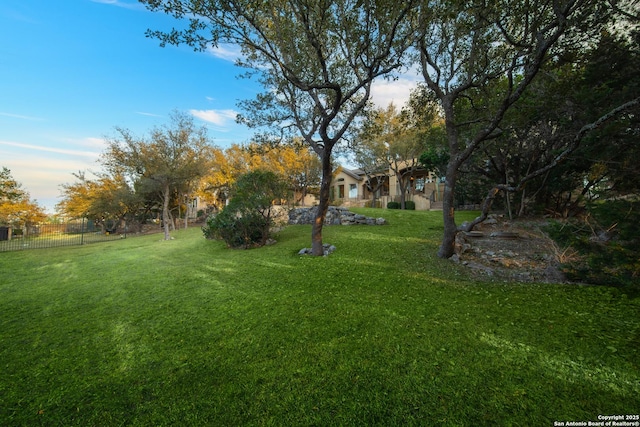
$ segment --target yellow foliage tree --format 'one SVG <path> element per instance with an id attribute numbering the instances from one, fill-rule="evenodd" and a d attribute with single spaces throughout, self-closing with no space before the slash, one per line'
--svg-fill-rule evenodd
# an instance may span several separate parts
<path id="1" fill-rule="evenodd" d="M 265 145 L 253 142 L 245 145 L 234 144 L 224 150 L 212 146 L 207 156 L 208 160 L 207 173 L 200 182 L 198 196 L 208 204 L 219 208 L 223 206 L 226 200 L 230 186 L 235 182 L 238 176 L 255 171 L 260 170 L 273 172 L 284 180 L 295 195 L 294 203 L 301 201 L 310 192 L 318 189 L 320 178 L 320 163 L 317 157 L 306 147 L 301 144 Z"/>
<path id="2" fill-rule="evenodd" d="M 0 224 L 15 226 L 20 226 L 34 224 L 46 220 L 46 215 L 42 207 L 34 201 L 30 199 L 29 193 L 22 189 L 20 184 L 12 177 L 9 169 L 4 166 L 0 172 Z"/>
<path id="3" fill-rule="evenodd" d="M 73 175 L 78 179 L 75 183 L 62 184 L 62 200 L 55 206 L 59 212 L 70 218 L 81 218 L 86 217 L 95 221 L 95 223 L 104 226 L 107 220 L 122 221 L 129 212 L 135 211 L 137 199 L 122 176 L 99 175 L 97 179 L 87 179 L 83 171 Z"/>

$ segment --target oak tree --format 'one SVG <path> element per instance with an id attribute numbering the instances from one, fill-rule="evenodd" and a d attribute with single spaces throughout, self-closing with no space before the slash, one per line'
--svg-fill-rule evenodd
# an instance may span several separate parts
<path id="1" fill-rule="evenodd" d="M 204 154 L 209 143 L 205 127 L 196 127 L 191 116 L 182 113 L 174 112 L 171 117 L 172 121 L 171 125 L 154 128 L 148 137 L 136 137 L 128 129 L 116 128 L 120 136 L 108 139 L 108 147 L 102 158 L 104 166 L 113 174 L 128 177 L 129 181 L 145 188 L 147 192 L 156 192 L 162 204 L 162 215 L 165 240 L 170 240 L 169 223 L 173 221 L 170 212 L 170 203 L 180 191 L 189 188 L 188 184 L 202 177 L 205 172 L 206 161 Z"/>
<path id="2" fill-rule="evenodd" d="M 440 102 L 444 116 L 450 157 L 446 168 L 443 201 L 444 233 L 438 256 L 447 258 L 454 254 L 455 236 L 459 229 L 455 222 L 455 195 L 459 172 L 473 154 L 501 134 L 500 124 L 504 116 L 521 96 L 550 57 L 582 47 L 596 31 L 603 26 L 612 15 L 611 4 L 619 3 L 614 0 L 607 2 L 595 0 L 560 0 L 551 2 L 544 0 L 510 1 L 504 0 L 489 2 L 482 0 L 461 1 L 457 0 L 444 0 L 436 2 L 424 2 L 420 21 L 419 62 L 425 84 Z"/>
<path id="3" fill-rule="evenodd" d="M 256 75 L 266 90 L 254 100 L 242 103 L 246 113 L 240 120 L 252 126 L 277 125 L 281 133 L 301 136 L 320 158 L 322 170 L 318 213 L 312 228 L 312 250 L 314 255 L 323 255 L 322 228 L 328 207 L 332 174 L 331 158 L 335 146 L 340 143 L 368 102 L 372 81 L 401 68 L 404 52 L 413 42 L 413 29 L 408 18 L 416 5 L 414 0 L 401 2 L 378 0 L 275 0 L 259 2 L 248 0 L 139 0 L 152 10 L 166 12 L 186 24 L 181 28 L 164 31 L 149 31 L 149 35 L 160 39 L 163 44 L 187 44 L 201 50 L 224 43 L 231 43 L 242 47 L 243 57 L 238 63 Z"/>

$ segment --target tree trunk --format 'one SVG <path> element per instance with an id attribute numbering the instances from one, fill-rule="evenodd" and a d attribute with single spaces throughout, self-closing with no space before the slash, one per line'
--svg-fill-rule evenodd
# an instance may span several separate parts
<path id="1" fill-rule="evenodd" d="M 174 217 L 173 216 L 171 208 L 170 210 L 169 208 L 168 213 L 169 217 L 170 231 L 176 231 L 176 221 Z"/>
<path id="2" fill-rule="evenodd" d="M 168 184 L 165 184 L 163 195 L 163 215 L 162 213 L 163 220 L 164 236 L 164 240 L 170 240 L 169 227 L 170 216 L 169 213 L 169 206 L 170 188 Z"/>
<path id="3" fill-rule="evenodd" d="M 526 209 L 527 200 L 526 197 L 526 187 L 522 188 L 521 199 L 519 210 L 518 213 L 518 217 L 520 217 L 524 216 Z"/>
<path id="4" fill-rule="evenodd" d="M 189 210 L 189 197 L 186 193 L 184 197 L 185 201 L 185 208 L 184 225 L 184 229 L 186 229 L 188 228 Z"/>
<path id="5" fill-rule="evenodd" d="M 445 97 L 442 101 L 445 114 L 445 123 L 449 148 L 450 158 L 447 165 L 442 199 L 443 205 L 443 221 L 444 225 L 443 238 L 441 245 L 437 254 L 438 257 L 447 259 L 454 255 L 455 251 L 455 238 L 458 230 L 455 221 L 455 189 L 457 181 L 458 170 L 463 160 L 458 158 L 459 154 L 458 131 L 454 121 L 455 113 L 453 107 L 453 100 L 449 97 Z"/>
<path id="6" fill-rule="evenodd" d="M 450 258 L 455 252 L 455 238 L 458 230 L 455 221 L 455 188 L 457 177 L 457 165 L 451 161 L 447 168 L 442 200 L 443 202 L 443 216 L 444 226 L 443 239 L 437 255 L 441 258 Z"/>
<path id="7" fill-rule="evenodd" d="M 322 235 L 322 230 L 329 204 L 330 190 L 332 178 L 331 153 L 325 148 L 321 156 L 322 170 L 322 178 L 319 196 L 319 201 L 318 208 L 312 229 L 312 254 L 315 256 L 323 256 L 324 254 Z"/>
<path id="8" fill-rule="evenodd" d="M 508 215 L 509 220 L 511 221 L 513 220 L 513 216 L 512 211 L 510 199 L 510 192 L 505 192 L 505 199 Z"/>
<path id="9" fill-rule="evenodd" d="M 381 177 L 377 177 L 375 187 L 372 182 L 374 177 L 367 175 L 367 181 L 366 188 L 371 192 L 372 196 L 371 207 L 373 208 L 377 207 L 377 202 L 378 198 L 377 193 L 384 187 L 384 182 Z"/>

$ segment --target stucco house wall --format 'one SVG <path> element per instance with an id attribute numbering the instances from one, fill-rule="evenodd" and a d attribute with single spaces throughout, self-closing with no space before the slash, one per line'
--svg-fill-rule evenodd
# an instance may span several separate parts
<path id="1" fill-rule="evenodd" d="M 367 176 L 362 170 L 339 167 L 334 176 L 331 189 L 331 199 L 347 206 L 364 206 L 366 202 L 372 200 L 372 194 L 367 188 Z M 434 173 L 424 170 L 416 170 L 410 180 L 405 199 L 415 202 L 416 210 L 425 210 L 440 209 L 443 185 Z M 395 201 L 400 202 L 400 191 L 398 183 L 398 178 L 391 169 L 386 173 L 378 175 L 380 179 L 388 180 L 376 198 L 380 203 L 381 207 L 386 208 L 388 202 Z"/>

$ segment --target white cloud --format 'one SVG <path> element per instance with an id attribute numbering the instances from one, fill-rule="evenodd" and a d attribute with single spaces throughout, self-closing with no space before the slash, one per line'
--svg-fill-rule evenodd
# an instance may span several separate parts
<path id="1" fill-rule="evenodd" d="M 162 115 L 154 114 L 155 113 L 141 112 L 138 111 L 134 113 L 141 115 L 152 117 L 163 117 Z"/>
<path id="2" fill-rule="evenodd" d="M 59 201 L 61 184 L 75 182 L 75 177 L 71 174 L 81 171 L 92 170 L 96 171 L 100 170 L 100 166 L 95 162 L 96 158 L 92 159 L 72 158 L 54 158 L 50 155 L 45 154 L 46 150 L 41 150 L 25 155 L 17 155 L 12 151 L 4 151 L 0 145 L 0 158 L 4 159 L 1 165 L 10 168 L 12 177 L 17 180 L 30 195 L 34 199 L 49 212 L 53 212 L 55 206 Z M 33 146 L 26 144 L 20 144 L 23 148 Z"/>
<path id="3" fill-rule="evenodd" d="M 68 155 L 84 157 L 97 157 L 99 154 L 99 152 L 89 151 L 84 151 L 69 149 L 55 147 L 51 147 L 41 146 L 16 142 L 0 140 L 0 145 L 8 146 L 25 149 L 37 151 L 41 151 Z M 94 138 L 95 141 L 100 139 Z"/>
<path id="4" fill-rule="evenodd" d="M 209 53 L 217 58 L 227 61 L 235 63 L 242 55 L 241 50 L 237 45 L 229 44 L 224 44 L 219 46 L 213 47 L 209 47 L 207 50 Z"/>
<path id="5" fill-rule="evenodd" d="M 90 0 L 95 3 L 111 5 L 123 8 L 135 10 L 139 10 L 144 8 L 144 6 L 140 4 L 136 3 L 130 3 L 118 0 Z"/>
<path id="6" fill-rule="evenodd" d="M 235 111 L 230 109 L 222 110 L 193 110 L 189 110 L 190 114 L 202 120 L 216 125 L 221 127 L 225 127 L 230 121 L 235 121 L 236 117 L 239 114 Z"/>
<path id="7" fill-rule="evenodd" d="M 401 75 L 395 80 L 384 80 L 374 81 L 371 90 L 371 100 L 378 108 L 385 108 L 392 102 L 398 109 L 402 108 L 409 99 L 411 91 L 416 88 L 417 84 L 422 81 L 416 76 L 409 74 Z"/>
<path id="8" fill-rule="evenodd" d="M 93 151 L 85 151 L 75 150 L 71 149 L 71 154 L 75 152 L 80 156 L 96 156 L 100 152 L 104 151 L 107 145 L 107 141 L 103 138 L 92 137 L 80 138 L 82 139 L 68 138 L 62 139 L 61 141 L 70 146 L 75 146 L 85 148 L 92 150 Z"/>
<path id="9" fill-rule="evenodd" d="M 4 116 L 7 117 L 33 121 L 42 121 L 43 119 L 41 118 L 16 114 L 3 112 L 0 112 L 0 116 Z"/>

